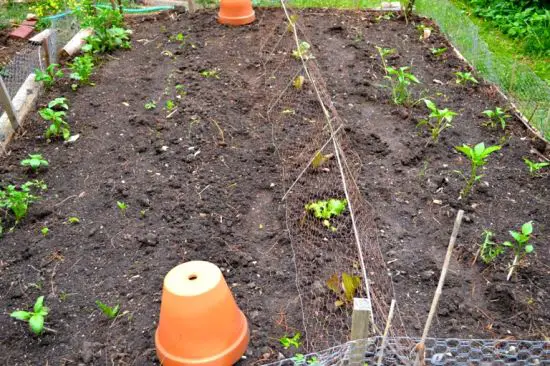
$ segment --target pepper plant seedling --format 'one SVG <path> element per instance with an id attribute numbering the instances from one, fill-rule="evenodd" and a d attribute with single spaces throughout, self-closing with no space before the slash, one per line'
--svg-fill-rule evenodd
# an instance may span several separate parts
<path id="1" fill-rule="evenodd" d="M 40 229 L 42 235 L 45 237 L 49 234 L 50 231 L 48 227 L 43 227 L 42 229 L 41 227 L 41 231 Z"/>
<path id="2" fill-rule="evenodd" d="M 57 97 L 48 103 L 47 107 L 54 110 L 67 110 L 69 109 L 67 101 L 68 100 L 64 97 Z"/>
<path id="3" fill-rule="evenodd" d="M 476 145 L 472 148 L 471 146 L 465 144 L 461 146 L 456 146 L 455 149 L 465 155 L 471 162 L 471 166 L 470 177 L 466 178 L 463 173 L 459 172 L 466 180 L 466 185 L 461 192 L 461 197 L 466 198 L 470 193 L 472 188 L 477 181 L 482 178 L 483 175 L 476 175 L 479 168 L 484 166 L 487 162 L 486 160 L 492 153 L 501 149 L 501 145 L 496 145 L 485 147 L 485 144 L 482 142 Z"/>
<path id="4" fill-rule="evenodd" d="M 322 224 L 333 232 L 337 232 L 337 228 L 333 226 L 330 221 L 330 218 L 340 216 L 344 212 L 347 206 L 347 199 L 333 199 L 335 198 L 327 200 L 321 200 L 309 203 L 304 206 L 307 212 L 312 212 L 315 217 L 322 220 Z"/>
<path id="5" fill-rule="evenodd" d="M 80 219 L 77 217 L 69 217 L 67 221 L 68 223 L 72 224 L 76 224 L 80 223 Z"/>
<path id="6" fill-rule="evenodd" d="M 46 89 L 50 89 L 58 78 L 62 78 L 64 75 L 63 71 L 59 69 L 59 64 L 50 64 L 43 72 L 39 69 L 34 69 L 35 77 L 35 81 L 42 82 Z"/>
<path id="7" fill-rule="evenodd" d="M 489 118 L 489 119 L 484 125 L 494 128 L 499 124 L 503 130 L 506 128 L 506 119 L 510 117 L 510 115 L 506 114 L 504 110 L 503 110 L 499 107 L 497 107 L 493 110 L 486 110 L 481 113 L 483 114 Z"/>
<path id="8" fill-rule="evenodd" d="M 438 109 L 436 104 L 430 100 L 424 99 L 425 104 L 430 111 L 428 118 L 420 121 L 417 125 L 417 127 L 426 126 L 430 132 L 433 142 L 437 144 L 440 134 L 446 129 L 452 127 L 451 121 L 452 123 L 453 117 L 458 114 L 453 111 L 447 108 L 443 109 Z"/>
<path id="9" fill-rule="evenodd" d="M 339 307 L 347 303 L 351 303 L 356 293 L 360 286 L 361 282 L 361 277 L 349 274 L 344 272 L 341 276 L 341 280 L 336 273 L 327 280 L 326 285 L 338 298 L 335 302 L 335 306 Z"/>
<path id="10" fill-rule="evenodd" d="M 530 175 L 533 177 L 539 176 L 540 175 L 539 171 L 543 168 L 550 166 L 550 162 L 541 162 L 537 163 L 532 161 L 527 158 L 523 158 L 523 159 L 529 170 Z"/>
<path id="11" fill-rule="evenodd" d="M 293 337 L 289 338 L 288 336 L 281 337 L 279 340 L 284 349 L 288 349 L 292 346 L 296 348 L 297 350 L 301 345 L 301 340 L 300 342 L 301 336 L 301 332 L 296 332 Z"/>
<path id="12" fill-rule="evenodd" d="M 48 167 L 49 164 L 47 160 L 43 158 L 44 157 L 40 154 L 28 154 L 29 158 L 25 159 L 22 160 L 20 164 L 23 166 L 28 167 L 34 172 L 36 172 L 39 168 L 44 167 Z"/>
<path id="13" fill-rule="evenodd" d="M 484 230 L 482 235 L 484 238 L 483 242 L 480 246 L 480 256 L 483 262 L 486 264 L 492 263 L 498 256 L 504 253 L 505 247 L 499 244 L 492 241 L 493 233 L 488 230 Z"/>
<path id="14" fill-rule="evenodd" d="M 468 84 L 469 83 L 474 84 L 478 84 L 478 81 L 472 76 L 471 72 L 455 72 L 456 78 L 456 83 L 462 85 L 467 86 Z"/>
<path id="15" fill-rule="evenodd" d="M 390 85 L 392 90 L 392 99 L 395 104 L 400 105 L 406 105 L 410 104 L 410 93 L 409 86 L 413 83 L 419 84 L 421 82 L 411 73 L 407 72 L 410 68 L 405 66 L 397 69 L 390 66 L 386 68 L 387 75 L 384 77 L 390 81 Z"/>
<path id="16" fill-rule="evenodd" d="M 513 231 L 508 231 L 514 240 L 504 242 L 503 245 L 511 248 L 514 254 L 514 259 L 511 266 L 507 277 L 507 281 L 509 281 L 512 275 L 515 268 L 520 260 L 527 254 L 534 252 L 534 246 L 530 243 L 529 243 L 533 229 L 533 224 L 531 220 L 521 226 L 521 232 Z"/>
<path id="17" fill-rule="evenodd" d="M 37 298 L 32 311 L 24 311 L 20 310 L 12 312 L 10 316 L 18 320 L 28 322 L 30 330 L 35 334 L 39 335 L 43 332 L 44 328 L 44 323 L 45 319 L 49 312 L 48 308 L 44 306 L 44 295 Z"/>
<path id="18" fill-rule="evenodd" d="M 113 307 L 111 307 L 103 303 L 99 300 L 96 300 L 96 304 L 98 308 L 102 311 L 102 313 L 108 317 L 108 319 L 115 319 L 118 314 L 120 309 L 120 305 L 118 304 Z"/>

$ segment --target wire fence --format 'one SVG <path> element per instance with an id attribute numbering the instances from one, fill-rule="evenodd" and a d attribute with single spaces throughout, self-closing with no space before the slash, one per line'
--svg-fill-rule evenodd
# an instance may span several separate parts
<path id="1" fill-rule="evenodd" d="M 550 342 L 538 341 L 508 340 L 452 339 L 444 339 L 428 338 L 425 343 L 425 353 L 424 364 L 430 366 L 482 366 L 513 365 L 517 366 L 538 365 L 547 365 L 550 361 Z M 416 357 L 416 349 L 410 347 L 411 342 L 416 345 L 420 340 L 407 338 L 387 338 L 383 348 L 383 337 L 374 337 L 368 339 L 350 342 L 343 345 L 307 355 L 278 361 L 268 366 L 309 365 L 315 366 L 336 365 L 413 365 Z"/>
<path id="2" fill-rule="evenodd" d="M 30 75 L 36 69 L 44 70 L 46 67 L 46 48 L 40 43 L 36 44 L 30 41 L 21 45 L 14 54 L 9 62 L 2 67 L 0 75 L 5 83 L 10 98 L 13 99 L 17 92 Z M 79 25 L 77 20 L 71 16 L 66 16 L 51 21 L 51 33 L 47 39 L 50 63 L 57 63 L 59 51 L 79 30 Z M 0 105 L 0 116 L 4 111 Z"/>

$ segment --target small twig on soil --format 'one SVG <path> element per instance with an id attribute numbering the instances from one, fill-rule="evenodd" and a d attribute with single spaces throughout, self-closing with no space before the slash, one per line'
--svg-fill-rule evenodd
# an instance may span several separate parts
<path id="1" fill-rule="evenodd" d="M 51 328 L 49 328 L 45 326 L 44 325 L 44 330 L 45 330 L 52 333 L 58 333 L 58 331 Z"/>
<path id="2" fill-rule="evenodd" d="M 388 335 L 391 324 L 393 318 L 395 305 L 395 299 L 392 299 L 385 328 L 383 335 L 382 341 L 377 362 L 377 365 L 380 366 L 382 365 L 383 356 L 384 352 L 387 342 L 387 335 Z"/>
<path id="3" fill-rule="evenodd" d="M 177 106 L 175 109 L 166 116 L 166 119 L 170 119 L 178 110 Z"/>
<path id="4" fill-rule="evenodd" d="M 210 187 L 210 184 L 209 184 L 201 190 L 198 194 L 199 195 L 199 199 L 203 200 L 202 199 L 201 194 L 207 189 Z"/>
<path id="5" fill-rule="evenodd" d="M 52 271 L 52 273 L 50 277 L 51 290 L 51 294 L 54 296 L 55 296 L 55 289 L 54 282 L 54 278 L 56 274 L 56 270 L 58 265 L 59 265 L 59 262 L 56 262 Z"/>
<path id="6" fill-rule="evenodd" d="M 74 198 L 78 197 L 78 195 L 72 195 L 70 196 L 69 196 L 60 202 L 54 205 L 54 207 L 60 206 L 61 205 L 68 200 Z"/>
<path id="7" fill-rule="evenodd" d="M 456 217 L 453 229 L 447 250 L 438 284 L 431 306 L 423 332 L 421 340 L 416 347 L 417 355 L 415 365 L 424 365 L 425 353 L 425 342 L 434 316 L 438 305 L 447 272 L 455 243 L 461 224 L 464 212 L 463 210 L 459 210 Z"/>

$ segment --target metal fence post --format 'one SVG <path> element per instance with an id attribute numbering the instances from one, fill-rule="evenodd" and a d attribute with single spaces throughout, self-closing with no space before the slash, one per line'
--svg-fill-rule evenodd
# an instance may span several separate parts
<path id="1" fill-rule="evenodd" d="M 7 89 L 5 85 L 2 77 L 0 75 L 0 104 L 7 115 L 12 127 L 14 131 L 19 127 L 19 122 L 12 103 Z"/>

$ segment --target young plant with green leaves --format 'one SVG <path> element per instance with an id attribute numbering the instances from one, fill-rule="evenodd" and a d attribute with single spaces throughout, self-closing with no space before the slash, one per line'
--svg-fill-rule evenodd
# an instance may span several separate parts
<path id="1" fill-rule="evenodd" d="M 14 185 L 9 185 L 3 188 L 0 188 L 0 209 L 4 210 L 4 216 L 11 212 L 15 219 L 15 224 L 19 223 L 27 214 L 29 205 L 39 200 L 39 197 L 32 194 L 32 189 L 46 190 L 47 186 L 42 181 L 34 180 L 33 181 L 29 181 L 23 184 L 18 188 Z"/>
<path id="2" fill-rule="evenodd" d="M 389 48 L 385 48 L 377 46 L 375 46 L 379 55 L 381 59 L 381 61 L 384 71 L 387 75 L 388 72 L 387 69 L 387 62 L 386 57 L 391 55 L 395 53 L 397 49 Z"/>
<path id="3" fill-rule="evenodd" d="M 173 100 L 169 99 L 171 100 L 167 100 L 165 106 L 167 111 L 172 111 L 176 106 Z"/>
<path id="4" fill-rule="evenodd" d="M 471 72 L 455 72 L 456 79 L 456 83 L 462 85 L 467 86 L 468 84 L 469 83 L 473 85 L 479 83 L 477 79 L 474 78 Z"/>
<path id="5" fill-rule="evenodd" d="M 39 335 L 43 332 L 45 319 L 49 313 L 49 309 L 44 305 L 44 295 L 37 298 L 32 311 L 25 311 L 21 310 L 15 311 L 10 314 L 11 317 L 21 321 L 28 322 L 29 328 L 34 334 Z"/>
<path id="6" fill-rule="evenodd" d="M 410 68 L 406 66 L 397 69 L 393 67 L 389 66 L 386 69 L 387 75 L 384 77 L 389 80 L 392 91 L 392 100 L 395 104 L 400 105 L 409 105 L 411 101 L 411 93 L 408 87 L 413 83 L 419 84 L 420 82 L 414 74 L 407 72 Z"/>
<path id="7" fill-rule="evenodd" d="M 430 50 L 433 56 L 437 58 L 441 57 L 447 50 L 447 48 L 445 47 L 438 48 L 432 47 Z"/>
<path id="8" fill-rule="evenodd" d="M 339 298 L 335 302 L 335 307 L 340 307 L 346 304 L 352 303 L 354 298 L 357 291 L 360 287 L 361 283 L 361 277 L 349 274 L 344 272 L 341 276 L 341 280 L 337 274 L 335 274 L 328 279 L 326 283 L 327 287 Z"/>
<path id="9" fill-rule="evenodd" d="M 424 102 L 426 106 L 430 111 L 428 118 L 420 121 L 417 125 L 417 127 L 426 126 L 430 133 L 432 139 L 434 143 L 438 142 L 440 134 L 446 129 L 452 127 L 451 121 L 452 123 L 453 117 L 458 114 L 453 111 L 446 108 L 442 109 L 438 109 L 437 105 L 432 101 L 424 98 Z"/>
<path id="10" fill-rule="evenodd" d="M 124 28 L 124 21 L 122 13 L 116 10 L 107 8 L 105 9 L 98 9 L 96 14 L 88 17 L 80 23 L 82 27 L 93 27 L 94 33 L 85 39 L 86 43 L 82 48 L 83 52 L 99 53 L 110 52 L 119 48 L 127 49 L 131 48 L 130 39 L 131 31 Z"/>
<path id="11" fill-rule="evenodd" d="M 46 237 L 49 233 L 50 231 L 48 227 L 42 227 L 40 231 L 43 236 Z"/>
<path id="12" fill-rule="evenodd" d="M 155 102 L 153 101 L 149 101 L 151 102 L 147 102 L 144 106 L 145 109 L 147 110 L 151 110 L 156 108 L 157 106 Z"/>
<path id="13" fill-rule="evenodd" d="M 303 354 L 299 353 L 296 353 L 291 359 L 291 360 L 294 364 L 295 365 L 307 365 L 316 366 L 320 364 L 318 357 L 314 356 L 310 356 L 309 358 Z"/>
<path id="14" fill-rule="evenodd" d="M 298 75 L 293 81 L 293 87 L 298 90 L 300 90 L 304 87 L 303 86 L 305 80 L 305 77 L 302 75 Z"/>
<path id="15" fill-rule="evenodd" d="M 527 158 L 523 158 L 524 163 L 525 163 L 529 170 L 530 175 L 533 177 L 541 176 L 540 175 L 539 171 L 544 168 L 550 166 L 550 162 L 534 162 L 530 160 Z"/>
<path id="16" fill-rule="evenodd" d="M 514 258 L 507 276 L 507 281 L 509 281 L 512 275 L 515 268 L 523 257 L 528 254 L 534 252 L 534 246 L 530 242 L 531 236 L 533 229 L 533 225 L 532 220 L 528 222 L 523 224 L 520 231 L 508 231 L 514 240 L 504 242 L 503 245 L 511 248 L 514 254 Z"/>
<path id="17" fill-rule="evenodd" d="M 101 311 L 108 319 L 112 319 L 116 318 L 119 313 L 120 309 L 120 305 L 116 304 L 115 306 L 111 307 L 105 304 L 99 300 L 95 300 L 97 301 L 95 302 L 97 306 Z"/>
<path id="18" fill-rule="evenodd" d="M 170 41 L 177 42 L 179 43 L 179 47 L 181 48 L 185 46 L 186 40 L 186 36 L 182 33 L 177 33 L 177 34 L 170 37 Z"/>
<path id="19" fill-rule="evenodd" d="M 489 118 L 489 120 L 483 125 L 489 126 L 493 128 L 497 127 L 497 124 L 501 124 L 500 125 L 503 131 L 506 127 L 506 121 L 510 116 L 504 110 L 499 107 L 497 107 L 493 110 L 486 110 L 481 113 L 483 114 Z"/>
<path id="20" fill-rule="evenodd" d="M 89 79 L 93 71 L 94 66 L 93 57 L 88 54 L 87 55 L 79 56 L 75 57 L 73 61 L 69 66 L 70 70 L 71 70 L 70 77 L 74 82 L 71 86 L 73 90 L 77 89 L 79 85 L 86 84 L 90 84 Z"/>
<path id="21" fill-rule="evenodd" d="M 27 159 L 24 159 L 20 162 L 21 166 L 28 167 L 34 172 L 35 172 L 42 167 L 48 167 L 49 165 L 48 161 L 40 154 L 29 154 Z"/>
<path id="22" fill-rule="evenodd" d="M 493 153 L 501 149 L 501 145 L 496 145 L 485 147 L 485 145 L 482 141 L 473 147 L 465 144 L 461 146 L 456 146 L 455 149 L 465 155 L 469 159 L 471 164 L 470 175 L 468 178 L 461 172 L 457 172 L 463 176 L 466 181 L 466 185 L 461 192 L 461 198 L 466 198 L 471 191 L 475 183 L 483 177 L 483 175 L 478 175 L 478 169 L 486 165 L 488 157 Z"/>
<path id="23" fill-rule="evenodd" d="M 123 216 L 127 215 L 126 214 L 127 207 L 128 207 L 126 203 L 119 201 L 116 202 L 118 208 Z"/>
<path id="24" fill-rule="evenodd" d="M 216 69 L 206 69 L 208 70 L 204 70 L 200 71 L 200 75 L 206 78 L 211 78 L 220 79 L 219 75 L 219 71 Z"/>
<path id="25" fill-rule="evenodd" d="M 309 203 L 305 205 L 306 212 L 311 212 L 317 218 L 321 220 L 323 225 L 333 232 L 337 232 L 337 228 L 332 225 L 330 221 L 331 218 L 340 216 L 347 208 L 347 199 L 333 199 L 335 198 L 327 200 L 320 200 Z"/>
<path id="26" fill-rule="evenodd" d="M 296 60 L 300 60 L 302 59 L 306 61 L 315 58 L 311 53 L 311 46 L 308 42 L 302 41 L 301 40 L 298 47 L 292 51 L 292 57 L 296 59 Z"/>
<path id="27" fill-rule="evenodd" d="M 300 342 L 301 336 L 301 332 L 296 332 L 293 337 L 284 336 L 279 339 L 280 344 L 282 345 L 284 349 L 287 349 L 291 347 L 295 347 L 297 350 L 301 345 L 301 340 Z"/>
<path id="28" fill-rule="evenodd" d="M 46 89 L 50 89 L 54 84 L 56 80 L 63 77 L 64 75 L 63 71 L 59 69 L 59 64 L 50 64 L 43 72 L 39 69 L 34 69 L 35 77 L 35 81 L 42 82 L 42 83 Z"/>
<path id="29" fill-rule="evenodd" d="M 48 107 L 40 109 L 39 112 L 40 116 L 45 120 L 51 122 L 46 131 L 45 135 L 48 140 L 52 137 L 61 137 L 65 140 L 69 139 L 70 135 L 70 126 L 64 119 L 66 112 L 62 110 L 56 110 L 61 108 L 67 110 L 68 110 L 68 106 L 64 100 L 66 98 L 57 98 L 48 104 Z"/>
<path id="30" fill-rule="evenodd" d="M 498 256 L 504 253 L 505 247 L 491 240 L 494 235 L 490 230 L 484 230 L 482 237 L 484 238 L 483 242 L 480 246 L 479 254 L 482 260 L 485 264 L 489 264 L 493 262 Z"/>

